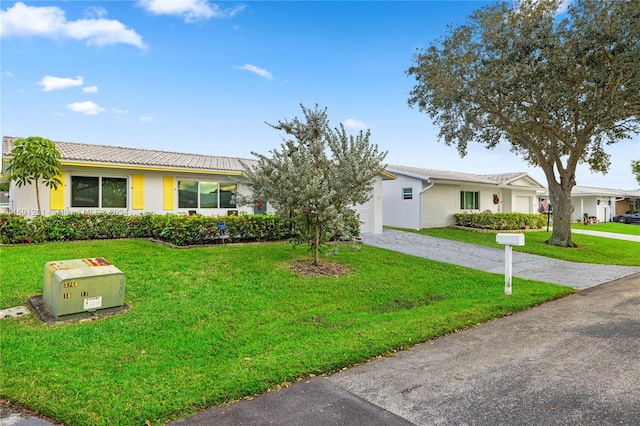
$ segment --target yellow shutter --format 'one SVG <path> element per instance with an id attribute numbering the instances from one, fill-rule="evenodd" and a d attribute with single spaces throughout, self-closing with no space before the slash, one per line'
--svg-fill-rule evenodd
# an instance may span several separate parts
<path id="1" fill-rule="evenodd" d="M 174 178 L 171 176 L 164 176 L 163 181 L 164 185 L 163 186 L 163 190 L 164 198 L 163 196 L 164 204 L 164 210 L 174 210 L 175 203 L 174 200 Z"/>
<path id="2" fill-rule="evenodd" d="M 61 170 L 59 177 L 61 183 L 56 190 L 52 186 L 50 189 L 50 210 L 64 210 L 65 206 L 64 201 L 64 174 Z"/>
<path id="3" fill-rule="evenodd" d="M 132 209 L 136 210 L 140 210 L 144 209 L 144 175 L 132 175 L 132 184 L 133 188 L 132 195 Z"/>

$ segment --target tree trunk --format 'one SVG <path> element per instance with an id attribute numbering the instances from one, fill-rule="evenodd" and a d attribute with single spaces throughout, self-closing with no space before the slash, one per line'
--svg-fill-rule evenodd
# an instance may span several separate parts
<path id="1" fill-rule="evenodd" d="M 315 226 L 315 236 L 313 249 L 314 257 L 314 263 L 317 267 L 319 264 L 319 257 L 320 235 L 320 225 L 316 221 Z"/>
<path id="2" fill-rule="evenodd" d="M 571 238 L 571 217 L 574 210 L 571 199 L 571 190 L 574 185 L 565 185 L 559 184 L 555 183 L 549 186 L 549 193 L 552 207 L 553 219 L 553 229 L 551 237 L 545 242 L 548 244 L 563 247 L 576 247 Z"/>
<path id="3" fill-rule="evenodd" d="M 42 222 L 42 213 L 40 200 L 39 191 L 38 181 L 39 180 L 35 179 L 35 187 L 37 203 L 37 214 L 40 221 Z"/>
<path id="4" fill-rule="evenodd" d="M 38 180 L 36 178 L 35 180 L 35 185 L 37 204 L 37 213 L 39 221 L 40 227 L 40 237 L 44 242 L 45 238 L 45 232 L 41 206 L 39 192 Z"/>

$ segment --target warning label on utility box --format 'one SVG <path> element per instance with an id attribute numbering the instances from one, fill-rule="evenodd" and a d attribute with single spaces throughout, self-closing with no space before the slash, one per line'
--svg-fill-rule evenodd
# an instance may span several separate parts
<path id="1" fill-rule="evenodd" d="M 98 296 L 100 297 L 85 298 L 84 301 L 84 310 L 95 309 L 99 309 L 102 305 L 102 296 Z"/>

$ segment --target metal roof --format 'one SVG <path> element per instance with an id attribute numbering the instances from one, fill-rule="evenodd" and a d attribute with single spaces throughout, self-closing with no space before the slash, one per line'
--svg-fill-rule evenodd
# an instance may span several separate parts
<path id="1" fill-rule="evenodd" d="M 188 170 L 199 170 L 229 172 L 240 172 L 244 169 L 241 160 L 249 165 L 255 164 L 256 160 L 239 158 L 174 152 L 126 147 L 98 145 L 84 143 L 53 141 L 61 155 L 61 162 L 83 162 L 97 165 L 104 164 L 114 164 L 126 166 L 138 166 L 168 168 L 178 168 Z M 4 136 L 3 141 L 3 157 L 10 157 L 14 141 L 20 138 Z"/>
<path id="2" fill-rule="evenodd" d="M 409 176 L 421 179 L 428 180 L 434 179 L 441 180 L 446 180 L 470 182 L 497 185 L 504 184 L 508 184 L 522 178 L 527 178 L 542 188 L 544 187 L 532 178 L 525 172 L 518 172 L 495 174 L 480 174 L 449 171 L 394 165 L 389 165 L 387 169 L 390 172 Z"/>

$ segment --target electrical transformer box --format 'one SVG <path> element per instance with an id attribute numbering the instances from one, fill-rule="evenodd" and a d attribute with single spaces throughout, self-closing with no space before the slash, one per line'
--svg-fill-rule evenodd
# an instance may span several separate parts
<path id="1" fill-rule="evenodd" d="M 80 259 L 48 262 L 44 266 L 44 277 L 43 302 L 56 320 L 61 316 L 85 312 L 93 312 L 103 309 L 124 306 L 124 296 L 125 278 L 124 273 L 103 258 Z"/>

